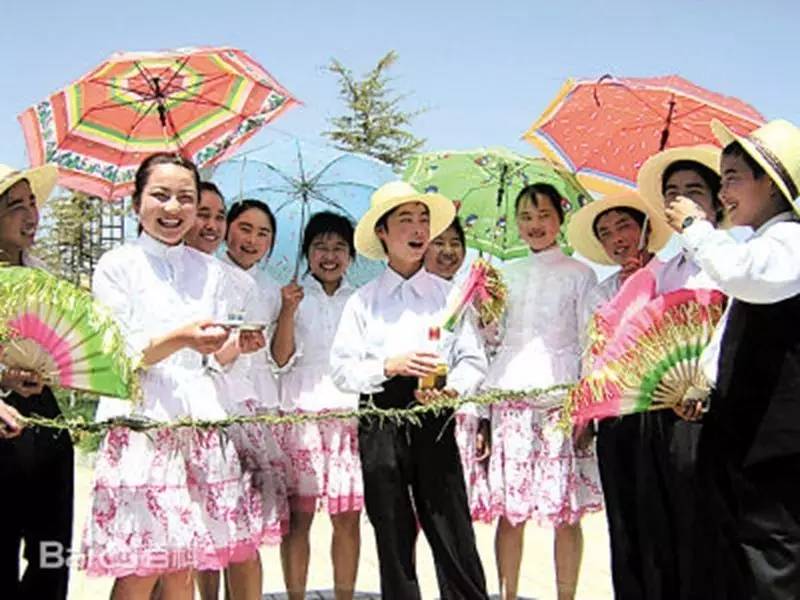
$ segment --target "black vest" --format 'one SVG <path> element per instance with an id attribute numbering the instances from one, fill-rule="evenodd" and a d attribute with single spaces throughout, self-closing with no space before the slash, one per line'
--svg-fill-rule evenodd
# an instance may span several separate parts
<path id="1" fill-rule="evenodd" d="M 754 304 L 733 300 L 722 341 L 716 390 L 712 399 L 710 416 L 728 442 L 733 459 L 748 465 L 779 457 L 800 454 L 800 295 L 772 304 Z"/>

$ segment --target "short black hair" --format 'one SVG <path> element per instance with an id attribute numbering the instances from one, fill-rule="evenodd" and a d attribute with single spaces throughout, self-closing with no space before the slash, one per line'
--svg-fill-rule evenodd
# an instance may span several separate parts
<path id="1" fill-rule="evenodd" d="M 682 171 L 692 171 L 702 178 L 708 187 L 710 191 L 712 199 L 712 204 L 718 221 L 724 217 L 724 208 L 719 198 L 719 194 L 721 187 L 721 179 L 720 175 L 706 165 L 696 161 L 687 159 L 671 162 L 663 172 L 661 185 L 662 197 L 666 192 L 667 181 L 676 173 Z"/>
<path id="2" fill-rule="evenodd" d="M 763 168 L 744 148 L 738 141 L 734 141 L 726 146 L 722 151 L 722 156 L 726 156 L 741 157 L 751 170 L 754 178 L 758 179 L 767 174 Z"/>
<path id="3" fill-rule="evenodd" d="M 350 258 L 355 258 L 354 235 L 354 227 L 351 221 L 347 218 L 341 215 L 328 211 L 324 211 L 313 214 L 307 224 L 304 231 L 302 245 L 302 253 L 308 261 L 308 256 L 311 245 L 315 238 L 331 234 L 339 235 L 348 245 Z"/>
<path id="4" fill-rule="evenodd" d="M 596 238 L 599 239 L 598 226 L 598 221 L 604 216 L 612 212 L 619 212 L 629 216 L 638 224 L 640 228 L 644 227 L 647 216 L 644 212 L 634 208 L 626 206 L 618 206 L 604 210 L 599 213 L 594 219 L 592 223 L 592 230 Z"/>
<path id="5" fill-rule="evenodd" d="M 457 236 L 462 246 L 462 247 L 466 247 L 465 232 L 458 216 L 456 216 L 450 224 L 442 233 L 443 233 L 449 229 L 454 229 Z"/>
<path id="6" fill-rule="evenodd" d="M 562 204 L 562 199 L 561 195 L 556 188 L 549 184 L 543 183 L 536 183 L 522 187 L 515 200 L 515 214 L 518 213 L 521 202 L 524 198 L 528 198 L 535 208 L 539 209 L 536 194 L 544 195 L 550 199 L 557 213 L 560 223 L 564 224 L 564 210 Z"/>
<path id="7" fill-rule="evenodd" d="M 276 220 L 274 215 L 269 207 L 265 202 L 255 199 L 243 199 L 233 203 L 227 213 L 226 219 L 227 231 L 230 232 L 230 227 L 242 214 L 248 210 L 253 209 L 259 210 L 264 213 L 267 217 L 273 232 L 271 244 L 268 252 L 268 256 L 272 254 L 277 235 Z"/>
<path id="8" fill-rule="evenodd" d="M 203 181 L 200 183 L 199 190 L 201 194 L 204 191 L 212 192 L 218 196 L 225 202 L 224 196 L 216 184 L 212 182 L 208 181 Z"/>

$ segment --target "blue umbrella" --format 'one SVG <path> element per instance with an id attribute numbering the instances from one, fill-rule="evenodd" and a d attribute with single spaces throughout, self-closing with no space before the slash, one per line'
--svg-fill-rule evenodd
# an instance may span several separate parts
<path id="1" fill-rule="evenodd" d="M 266 268 L 277 281 L 285 283 L 306 269 L 300 251 L 303 230 L 310 216 L 319 211 L 332 211 L 346 216 L 355 224 L 368 208 L 372 193 L 383 184 L 398 178 L 389 166 L 370 157 L 347 152 L 287 137 L 238 155 L 222 163 L 215 169 L 213 178 L 230 204 L 243 198 L 259 199 L 267 203 L 275 214 L 277 234 L 274 249 Z M 382 263 L 358 257 L 350 269 L 348 277 L 354 285 L 360 285 L 375 277 L 383 267 Z"/>

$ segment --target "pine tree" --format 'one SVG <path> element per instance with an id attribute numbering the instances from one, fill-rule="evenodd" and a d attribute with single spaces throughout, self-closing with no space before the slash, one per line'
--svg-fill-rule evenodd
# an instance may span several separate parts
<path id="1" fill-rule="evenodd" d="M 398 168 L 408 159 L 419 151 L 426 140 L 415 137 L 407 128 L 422 111 L 407 112 L 399 106 L 407 96 L 396 94 L 389 86 L 390 80 L 386 72 L 397 62 L 398 54 L 394 51 L 390 51 L 378 61 L 377 65 L 360 79 L 356 79 L 351 71 L 334 58 L 327 68 L 339 78 L 339 95 L 347 107 L 344 115 L 328 119 L 333 129 L 324 133 L 339 149 L 369 155 Z"/>

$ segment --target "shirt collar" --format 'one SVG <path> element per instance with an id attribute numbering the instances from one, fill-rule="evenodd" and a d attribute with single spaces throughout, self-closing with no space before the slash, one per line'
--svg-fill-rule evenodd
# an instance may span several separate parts
<path id="1" fill-rule="evenodd" d="M 303 287 L 312 292 L 327 296 L 328 296 L 323 286 L 311 273 L 308 273 L 303 276 L 302 281 Z M 350 290 L 352 287 L 349 283 L 346 278 L 343 278 L 338 288 L 331 297 L 334 297 Z"/>
<path id="2" fill-rule="evenodd" d="M 763 234 L 768 228 L 780 222 L 793 221 L 799 220 L 793 211 L 784 211 L 773 217 L 756 229 L 754 235 L 759 236 Z"/>
<path id="3" fill-rule="evenodd" d="M 538 264 L 541 263 L 545 264 L 556 261 L 565 256 L 557 243 L 555 246 L 539 252 L 530 252 L 528 256 L 529 262 Z"/>
<path id="4" fill-rule="evenodd" d="M 380 288 L 383 293 L 388 296 L 392 294 L 397 290 L 404 287 L 412 289 L 417 295 L 424 297 L 430 289 L 434 276 L 421 267 L 414 275 L 407 279 L 403 277 L 393 269 L 391 267 L 387 267 L 381 276 L 380 283 Z"/>
<path id="5" fill-rule="evenodd" d="M 138 238 L 138 243 L 147 254 L 163 259 L 183 253 L 186 247 L 183 243 L 173 246 L 168 245 L 154 238 L 143 231 Z"/>

